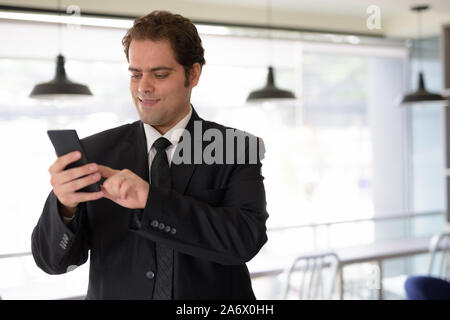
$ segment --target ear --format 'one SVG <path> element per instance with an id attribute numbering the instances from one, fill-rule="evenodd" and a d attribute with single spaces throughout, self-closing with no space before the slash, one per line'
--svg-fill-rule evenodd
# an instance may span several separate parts
<path id="1" fill-rule="evenodd" d="M 189 79 L 190 87 L 192 88 L 196 86 L 198 84 L 201 72 L 201 67 L 199 63 L 197 62 L 192 65 L 192 66 L 189 73 Z"/>

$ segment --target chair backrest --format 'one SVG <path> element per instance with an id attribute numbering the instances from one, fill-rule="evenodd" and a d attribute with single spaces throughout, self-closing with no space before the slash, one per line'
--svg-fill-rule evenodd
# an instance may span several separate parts
<path id="1" fill-rule="evenodd" d="M 433 274 L 435 266 L 438 265 L 438 273 L 433 275 L 443 279 L 450 280 L 450 232 L 448 231 L 437 235 L 433 236 L 430 242 L 429 249 L 430 255 L 428 269 L 428 273 L 431 277 Z M 441 259 L 439 261 L 439 251 L 441 251 L 440 257 Z"/>
<path id="2" fill-rule="evenodd" d="M 285 273 L 285 284 L 282 293 L 282 299 L 291 299 L 312 300 L 319 299 L 328 300 L 332 298 L 335 288 L 336 281 L 340 266 L 340 261 L 337 255 L 333 252 L 305 255 L 295 258 Z"/>

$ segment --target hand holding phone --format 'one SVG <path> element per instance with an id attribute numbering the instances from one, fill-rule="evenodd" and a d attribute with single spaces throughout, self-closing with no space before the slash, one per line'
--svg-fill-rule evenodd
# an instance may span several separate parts
<path id="1" fill-rule="evenodd" d="M 59 201 L 65 206 L 73 209 L 81 202 L 95 200 L 104 196 L 98 183 L 101 179 L 98 167 L 95 163 L 89 163 L 86 152 L 83 148 L 81 143 L 75 130 L 49 130 L 48 134 L 54 146 L 58 158 L 49 169 L 53 190 Z M 78 157 L 75 156 L 78 152 Z"/>

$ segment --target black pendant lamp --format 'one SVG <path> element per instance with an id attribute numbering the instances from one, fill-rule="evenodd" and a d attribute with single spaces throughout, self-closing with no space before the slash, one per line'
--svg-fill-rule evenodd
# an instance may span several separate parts
<path id="1" fill-rule="evenodd" d="M 247 101 L 261 100 L 274 99 L 295 99 L 295 95 L 289 91 L 280 89 L 275 86 L 273 68 L 272 66 L 268 66 L 268 71 L 267 82 L 265 87 L 259 90 L 252 91 L 248 96 Z"/>
<path id="2" fill-rule="evenodd" d="M 63 55 L 59 54 L 56 60 L 56 70 L 54 79 L 44 83 L 37 84 L 30 93 L 30 98 L 40 99 L 75 98 L 86 96 L 92 96 L 90 89 L 85 85 L 73 82 L 67 78 L 65 68 L 65 59 Z M 58 23 L 59 50 L 61 53 L 61 22 Z M 58 11 L 61 7 L 60 0 L 58 0 Z"/>
<path id="3" fill-rule="evenodd" d="M 276 87 L 274 77 L 274 71 L 272 66 L 268 66 L 268 74 L 267 79 L 266 86 L 258 90 L 252 91 L 247 98 L 248 102 L 260 101 L 276 99 L 295 99 L 295 95 L 289 91 L 280 89 Z M 271 2 L 272 1 L 268 0 L 267 7 L 268 21 L 271 26 Z M 270 58 L 272 58 L 272 33 L 270 33 Z"/>
<path id="4" fill-rule="evenodd" d="M 37 84 L 33 89 L 29 97 L 36 98 L 55 98 L 59 96 L 72 97 L 83 95 L 92 95 L 90 89 L 86 86 L 82 84 L 76 83 L 71 81 L 67 78 L 65 68 L 64 66 L 65 62 L 65 57 L 59 54 L 56 60 L 56 70 L 54 79 L 48 82 Z"/>
<path id="5" fill-rule="evenodd" d="M 425 82 L 425 78 L 423 72 L 419 70 L 418 81 L 418 87 L 416 91 L 408 94 L 403 97 L 402 102 L 404 104 L 419 102 L 434 101 L 441 101 L 446 100 L 441 94 L 435 93 L 430 92 L 426 90 Z M 412 11 L 416 11 L 418 13 L 419 21 L 418 27 L 419 33 L 418 42 L 419 48 L 418 46 L 419 56 L 419 63 L 421 66 L 421 61 L 420 38 L 421 32 L 420 15 L 421 11 L 427 10 L 430 7 L 427 5 L 421 5 L 419 6 L 415 6 L 411 8 Z"/>
<path id="6" fill-rule="evenodd" d="M 403 97 L 402 103 L 410 103 L 426 101 L 439 101 L 446 100 L 442 95 L 435 93 L 430 92 L 426 90 L 423 72 L 419 72 L 418 87 L 418 89 L 414 92 L 408 94 Z"/>

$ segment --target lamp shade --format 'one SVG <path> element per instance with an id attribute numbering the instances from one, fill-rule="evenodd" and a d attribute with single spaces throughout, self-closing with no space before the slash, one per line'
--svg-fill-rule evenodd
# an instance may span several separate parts
<path id="1" fill-rule="evenodd" d="M 48 82 L 38 84 L 35 86 L 30 94 L 30 97 L 39 99 L 54 98 L 58 96 L 67 96 L 71 97 L 80 96 L 92 95 L 90 89 L 86 86 L 82 84 L 76 83 L 71 81 L 67 78 L 64 63 L 65 65 L 65 58 L 61 54 L 57 56 L 56 70 L 54 79 Z"/>
<path id="2" fill-rule="evenodd" d="M 402 102 L 403 103 L 410 103 L 428 101 L 439 101 L 446 100 L 442 95 L 434 93 L 432 93 L 426 90 L 424 76 L 422 72 L 419 73 L 418 85 L 418 89 L 414 92 L 408 94 L 403 97 Z"/>
<path id="3" fill-rule="evenodd" d="M 253 91 L 248 95 L 247 101 L 263 100 L 268 99 L 295 99 L 295 95 L 289 91 L 280 89 L 275 86 L 273 67 L 269 66 L 268 71 L 267 82 L 265 87 L 259 90 Z"/>

